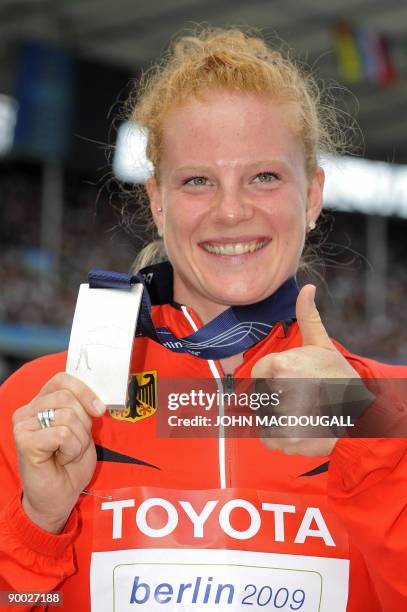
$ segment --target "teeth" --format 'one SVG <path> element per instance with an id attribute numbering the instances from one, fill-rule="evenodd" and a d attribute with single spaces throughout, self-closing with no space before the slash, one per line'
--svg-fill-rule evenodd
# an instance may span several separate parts
<path id="1" fill-rule="evenodd" d="M 247 253 L 252 253 L 262 248 L 268 242 L 265 240 L 259 242 L 255 241 L 247 243 L 233 243 L 220 245 L 206 244 L 201 245 L 207 252 L 212 253 L 218 255 L 241 255 Z"/>

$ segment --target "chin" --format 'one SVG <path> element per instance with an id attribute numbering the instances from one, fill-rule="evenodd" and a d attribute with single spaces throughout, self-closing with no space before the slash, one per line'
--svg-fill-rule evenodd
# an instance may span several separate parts
<path id="1" fill-rule="evenodd" d="M 219 284 L 214 291 L 210 293 L 211 298 L 218 303 L 229 306 L 236 305 L 236 306 L 256 303 L 268 297 L 275 290 L 271 287 L 265 288 L 254 290 L 256 289 L 247 289 L 247 287 L 239 287 L 238 289 L 234 288 L 226 291 L 225 290 L 219 291 Z M 209 295 L 208 289 L 207 292 Z"/>
<path id="2" fill-rule="evenodd" d="M 217 276 L 213 283 L 207 283 L 213 288 L 217 287 L 217 293 L 221 293 L 237 303 L 245 303 L 249 304 L 261 301 L 275 292 L 288 276 L 285 276 L 277 271 L 272 270 L 269 262 L 267 269 L 267 274 L 264 265 L 259 266 L 252 272 L 248 274 L 241 274 L 231 282 L 231 276 L 227 277 Z"/>

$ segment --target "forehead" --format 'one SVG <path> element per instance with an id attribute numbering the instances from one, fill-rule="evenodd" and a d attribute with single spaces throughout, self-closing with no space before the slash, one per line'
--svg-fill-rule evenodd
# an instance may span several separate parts
<path id="1" fill-rule="evenodd" d="M 267 96 L 250 93 L 219 91 L 211 91 L 199 99 L 191 99 L 180 107 L 171 111 L 164 121 L 162 135 L 162 166 L 169 166 L 187 163 L 204 163 L 220 161 L 241 162 L 282 157 L 286 161 L 299 164 L 303 162 L 303 149 L 300 139 L 296 136 L 294 128 L 298 113 L 294 104 Z"/>

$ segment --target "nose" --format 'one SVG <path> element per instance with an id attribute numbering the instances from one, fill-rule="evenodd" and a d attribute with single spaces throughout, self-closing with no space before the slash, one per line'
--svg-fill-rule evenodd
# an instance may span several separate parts
<path id="1" fill-rule="evenodd" d="M 244 193 L 242 189 L 238 186 L 234 187 L 224 187 L 218 190 L 213 199 L 211 205 L 211 209 L 212 219 L 216 222 L 229 225 L 233 225 L 250 219 L 253 215 L 253 206 L 248 195 Z"/>

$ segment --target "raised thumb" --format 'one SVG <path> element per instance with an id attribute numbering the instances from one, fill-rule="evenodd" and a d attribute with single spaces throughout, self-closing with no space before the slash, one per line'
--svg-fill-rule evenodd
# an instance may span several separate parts
<path id="1" fill-rule="evenodd" d="M 302 346 L 316 346 L 333 350 L 337 350 L 330 339 L 321 319 L 320 315 L 315 304 L 315 299 L 316 287 L 313 285 L 306 285 L 300 290 L 296 304 L 296 315 L 302 338 Z"/>

